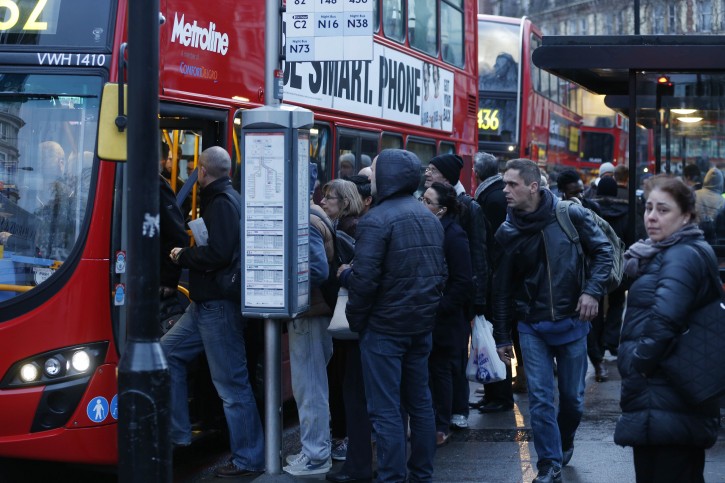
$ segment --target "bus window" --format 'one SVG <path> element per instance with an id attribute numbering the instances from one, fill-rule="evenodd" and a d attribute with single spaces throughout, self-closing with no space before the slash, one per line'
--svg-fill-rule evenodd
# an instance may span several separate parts
<path id="1" fill-rule="evenodd" d="M 389 133 L 383 133 L 382 138 L 382 149 L 402 149 L 403 145 L 403 140 L 401 135 Z"/>
<path id="2" fill-rule="evenodd" d="M 441 4 L 441 42 L 442 56 L 443 60 L 453 65 L 459 66 L 463 65 L 463 0 L 443 0 Z"/>
<path id="3" fill-rule="evenodd" d="M 338 156 L 336 162 L 336 168 L 337 172 L 335 177 L 340 178 L 357 174 L 363 166 L 371 164 L 372 160 L 378 153 L 379 135 L 376 133 L 340 128 L 338 131 Z"/>
<path id="4" fill-rule="evenodd" d="M 404 32 L 404 25 L 403 21 L 404 17 L 403 12 L 403 4 L 402 0 L 382 0 L 383 6 L 383 16 L 384 20 L 383 27 L 384 33 L 386 37 L 399 42 L 403 42 L 405 37 Z"/>
<path id="5" fill-rule="evenodd" d="M 0 110 L 3 114 L 2 162 L 0 166 L 0 243 L 4 252 L 0 258 L 0 300 L 7 300 L 33 288 L 52 276 L 69 258 L 74 248 L 82 243 L 84 219 L 88 210 L 89 191 L 92 177 L 101 85 L 101 78 L 82 76 L 58 75 L 1 74 L 0 79 Z"/>
<path id="6" fill-rule="evenodd" d="M 518 73 L 520 58 L 520 51 L 519 26 L 495 22 L 479 21 L 478 53 L 479 73 L 479 90 L 486 90 L 512 92 L 518 92 Z"/>
<path id="7" fill-rule="evenodd" d="M 439 149 L 438 153 L 439 155 L 444 154 L 455 154 L 455 145 L 451 143 L 441 142 L 439 146 Z"/>
<path id="8" fill-rule="evenodd" d="M 408 35 L 410 46 L 433 56 L 437 55 L 438 22 L 437 15 L 436 2 L 408 0 Z"/>
<path id="9" fill-rule="evenodd" d="M 420 181 L 416 196 L 420 195 L 424 190 L 424 184 L 425 180 L 424 176 L 424 172 L 430 161 L 436 154 L 436 149 L 435 142 L 431 140 L 414 139 L 408 138 L 406 149 L 416 154 L 421 162 L 421 173 Z"/>

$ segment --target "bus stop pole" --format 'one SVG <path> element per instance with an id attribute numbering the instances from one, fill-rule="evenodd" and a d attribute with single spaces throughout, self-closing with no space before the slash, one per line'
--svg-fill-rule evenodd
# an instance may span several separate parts
<path id="1" fill-rule="evenodd" d="M 265 462 L 267 475 L 279 475 L 281 471 L 281 455 L 282 425 L 281 402 L 281 329 L 280 322 L 269 318 L 264 319 L 265 356 Z M 266 0 L 265 7 L 265 82 L 264 101 L 266 106 L 279 107 L 280 101 L 274 96 L 276 79 L 275 72 L 280 68 L 280 47 L 281 43 L 280 20 L 280 0 Z"/>
<path id="2" fill-rule="evenodd" d="M 127 268 L 128 284 L 127 343 L 119 361 L 118 384 L 119 404 L 118 437 L 119 459 L 119 481 L 128 483 L 140 481 L 172 482 L 169 405 L 170 399 L 170 373 L 159 342 L 158 312 L 159 308 L 159 185 L 158 162 L 160 149 L 158 112 L 159 58 L 159 0 L 131 1 L 128 6 L 128 95 L 127 180 L 127 231 L 128 235 Z"/>

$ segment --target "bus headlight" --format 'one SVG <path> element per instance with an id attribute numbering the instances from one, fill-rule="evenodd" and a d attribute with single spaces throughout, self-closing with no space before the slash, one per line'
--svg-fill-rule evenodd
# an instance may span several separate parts
<path id="1" fill-rule="evenodd" d="M 81 373 L 85 372 L 89 369 L 90 365 L 90 358 L 88 354 L 85 350 L 79 350 L 73 354 L 71 361 L 72 368 Z"/>
<path id="2" fill-rule="evenodd" d="M 20 369 L 20 379 L 24 382 L 32 382 L 36 381 L 39 375 L 39 369 L 37 365 L 33 363 L 25 363 Z"/>
<path id="3" fill-rule="evenodd" d="M 51 357 L 46 360 L 44 366 L 44 371 L 46 375 L 50 377 L 54 377 L 58 376 L 61 372 L 63 368 L 62 364 L 58 357 Z"/>
<path id="4" fill-rule="evenodd" d="M 14 363 L 2 377 L 0 381 L 0 389 L 11 389 L 54 384 L 90 376 L 104 362 L 109 345 L 107 341 L 103 341 L 57 349 L 25 358 Z"/>

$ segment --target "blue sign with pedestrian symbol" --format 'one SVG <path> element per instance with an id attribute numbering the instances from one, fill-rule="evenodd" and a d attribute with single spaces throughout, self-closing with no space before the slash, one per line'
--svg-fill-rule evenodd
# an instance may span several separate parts
<path id="1" fill-rule="evenodd" d="M 89 419 L 93 422 L 99 423 L 104 421 L 108 415 L 109 411 L 109 407 L 108 402 L 104 397 L 97 396 L 92 398 L 87 407 L 87 415 Z"/>
<path id="2" fill-rule="evenodd" d="M 113 418 L 117 420 L 118 418 L 118 396 L 116 393 L 112 399 L 110 407 L 110 413 Z"/>

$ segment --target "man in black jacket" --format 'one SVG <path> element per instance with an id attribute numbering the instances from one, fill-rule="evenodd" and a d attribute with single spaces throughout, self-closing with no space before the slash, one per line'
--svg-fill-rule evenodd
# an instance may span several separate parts
<path id="1" fill-rule="evenodd" d="M 397 149 L 385 149 L 375 158 L 372 165 L 372 192 L 378 203 L 359 221 L 356 233 L 355 256 L 350 268 L 343 264 L 338 272 L 341 284 L 349 289 L 349 297 L 346 312 L 351 329 L 360 333 L 360 348 L 367 405 L 376 436 L 378 481 L 432 481 L 436 434 L 431 395 L 428 384 L 428 359 L 432 346 L 432 331 L 446 277 L 446 267 L 443 249 L 444 232 L 440 221 L 426 208 L 412 196 L 418 186 L 421 162 L 413 152 Z M 410 417 L 411 458 L 407 458 L 405 433 L 401 409 L 401 404 Z"/>
<path id="2" fill-rule="evenodd" d="M 535 448 L 538 456 L 536 483 L 561 482 L 561 466 L 566 465 L 572 457 L 574 436 L 583 414 L 585 378 L 587 367 L 587 336 L 591 321 L 598 313 L 599 301 L 606 292 L 605 283 L 612 266 L 612 246 L 588 211 L 573 203 L 569 209 L 569 215 L 580 237 L 582 247 L 590 262 L 585 274 L 584 260 L 578 256 L 577 248 L 560 226 L 555 215 L 557 200 L 550 191 L 539 187 L 541 176 L 537 164 L 524 158 L 508 161 L 503 177 L 509 215 L 496 234 L 496 238 L 503 250 L 494 276 L 493 293 L 493 314 L 494 334 L 499 354 L 504 362 L 510 364 L 512 353 L 510 321 L 517 320 L 520 340 L 528 382 L 530 409 Z M 556 358 L 560 407 L 555 406 L 555 389 L 554 362 Z"/>
<path id="3" fill-rule="evenodd" d="M 174 247 L 170 253 L 171 259 L 189 270 L 191 303 L 182 317 L 162 339 L 161 344 L 169 364 L 171 379 L 171 440 L 176 445 L 185 446 L 191 443 L 191 427 L 188 415 L 186 369 L 187 363 L 201 353 L 205 352 L 213 382 L 223 402 L 229 433 L 232 456 L 228 464 L 217 469 L 216 475 L 222 477 L 237 477 L 255 474 L 264 471 L 264 443 L 261 423 L 249 381 L 244 340 L 244 324 L 238 302 L 221 298 L 222 289 L 217 282 L 217 275 L 231 264 L 240 241 L 240 215 L 233 198 L 241 209 L 240 195 L 233 190 L 230 177 L 231 161 L 228 153 L 222 147 L 212 147 L 203 151 L 199 159 L 198 182 L 201 189 L 201 214 L 208 232 L 207 245 L 197 244 L 190 248 Z"/>

